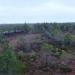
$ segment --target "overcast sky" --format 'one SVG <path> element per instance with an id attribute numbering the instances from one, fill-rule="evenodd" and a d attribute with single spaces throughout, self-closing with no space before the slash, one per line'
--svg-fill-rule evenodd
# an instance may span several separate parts
<path id="1" fill-rule="evenodd" d="M 0 0 L 0 23 L 22 23 L 26 22 L 29 23 L 44 22 L 75 22 L 75 0 Z"/>

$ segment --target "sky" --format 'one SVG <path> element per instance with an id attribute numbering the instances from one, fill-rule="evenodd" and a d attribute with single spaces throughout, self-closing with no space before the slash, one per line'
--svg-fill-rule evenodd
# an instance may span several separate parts
<path id="1" fill-rule="evenodd" d="M 24 22 L 29 23 L 35 23 L 50 22 L 75 22 L 75 0 L 0 0 L 0 23 L 26 23 Z"/>

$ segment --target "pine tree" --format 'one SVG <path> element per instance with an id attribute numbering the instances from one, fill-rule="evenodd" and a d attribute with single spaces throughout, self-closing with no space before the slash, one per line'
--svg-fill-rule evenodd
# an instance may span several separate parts
<path id="1" fill-rule="evenodd" d="M 22 70 L 24 65 L 18 60 L 14 52 L 13 51 L 9 46 L 7 42 L 5 42 L 2 44 L 3 50 L 3 51 L 0 55 L 0 75 L 23 75 L 23 74 Z"/>

